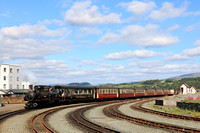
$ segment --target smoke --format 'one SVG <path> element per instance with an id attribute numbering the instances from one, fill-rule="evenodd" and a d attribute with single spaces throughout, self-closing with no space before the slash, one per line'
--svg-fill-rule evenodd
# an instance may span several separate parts
<path id="1" fill-rule="evenodd" d="M 23 70 L 21 74 L 22 77 L 22 81 L 26 82 L 30 82 L 31 84 L 35 84 L 39 81 L 38 80 L 34 73 L 28 70 Z"/>

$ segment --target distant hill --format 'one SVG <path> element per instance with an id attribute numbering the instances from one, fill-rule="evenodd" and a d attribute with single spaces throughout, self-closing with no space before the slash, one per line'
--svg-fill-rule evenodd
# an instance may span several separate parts
<path id="1" fill-rule="evenodd" d="M 183 78 L 193 78 L 200 77 L 200 72 L 196 73 L 193 73 L 181 75 L 174 77 L 168 79 L 174 79 L 179 80 Z"/>
<path id="2" fill-rule="evenodd" d="M 130 84 L 140 84 L 142 82 L 129 82 L 131 83 L 127 83 Z"/>
<path id="3" fill-rule="evenodd" d="M 70 83 L 66 85 L 73 86 L 90 86 L 92 85 L 88 82 L 84 82 L 80 83 Z"/>

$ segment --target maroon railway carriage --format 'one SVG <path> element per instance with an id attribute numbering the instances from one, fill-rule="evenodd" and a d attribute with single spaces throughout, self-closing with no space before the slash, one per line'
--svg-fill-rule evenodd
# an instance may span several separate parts
<path id="1" fill-rule="evenodd" d="M 114 98 L 118 98 L 118 89 L 116 88 L 97 88 L 96 90 L 97 92 L 96 99 L 107 99 L 112 98 L 110 99 Z"/>
<path id="2" fill-rule="evenodd" d="M 152 96 L 156 95 L 156 89 L 146 89 L 147 93 L 148 96 Z"/>
<path id="3" fill-rule="evenodd" d="M 121 88 L 120 90 L 119 88 L 120 95 L 119 93 L 119 98 L 128 98 L 135 97 L 135 90 L 133 89 L 127 89 Z"/>
<path id="4" fill-rule="evenodd" d="M 135 97 L 141 97 L 146 96 L 146 89 L 135 89 Z"/>
<path id="5" fill-rule="evenodd" d="M 156 89 L 156 95 L 164 95 L 164 93 L 163 89 Z"/>

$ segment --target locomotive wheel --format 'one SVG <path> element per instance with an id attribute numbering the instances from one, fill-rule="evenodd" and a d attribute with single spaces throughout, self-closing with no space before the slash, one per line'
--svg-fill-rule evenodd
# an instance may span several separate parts
<path id="1" fill-rule="evenodd" d="M 29 102 L 25 104 L 25 108 L 28 109 L 33 109 L 38 107 L 38 103 Z"/>
<path id="2" fill-rule="evenodd" d="M 38 103 L 34 103 L 32 104 L 33 108 L 36 108 L 38 105 Z"/>

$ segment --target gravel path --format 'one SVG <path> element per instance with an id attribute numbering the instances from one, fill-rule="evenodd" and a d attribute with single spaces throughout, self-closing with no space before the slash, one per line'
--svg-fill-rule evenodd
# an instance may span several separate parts
<path id="1" fill-rule="evenodd" d="M 30 133 L 33 132 L 29 129 L 30 125 L 30 120 L 31 120 L 34 115 L 35 117 L 35 115 L 45 111 L 51 109 L 52 108 L 44 108 L 45 109 L 40 109 L 32 111 L 27 113 L 14 116 L 7 119 L 2 123 L 0 125 L 0 133 Z M 56 107 L 51 107 L 54 108 Z"/>
<path id="2" fill-rule="evenodd" d="M 29 112 L 22 115 L 17 115 L 7 119 L 2 123 L 0 125 L 0 132 L 3 133 L 20 133 L 31 132 L 29 128 L 30 121 L 29 121 L 32 117 L 40 112 L 44 111 L 46 109 L 41 109 L 43 110 L 38 110 Z"/>
<path id="3" fill-rule="evenodd" d="M 200 122 L 187 121 L 183 120 L 176 119 L 172 119 L 160 116 L 151 114 L 149 113 L 145 113 L 134 110 L 129 107 L 134 104 L 132 103 L 128 104 L 127 104 L 120 106 L 119 110 L 122 112 L 123 112 L 127 115 L 132 116 L 137 118 L 141 118 L 152 121 L 160 122 L 164 123 L 177 125 L 190 128 L 195 128 L 199 130 L 200 130 Z"/>
<path id="4" fill-rule="evenodd" d="M 64 109 L 60 111 L 55 112 L 55 113 L 48 117 L 48 123 L 53 130 L 57 132 L 55 133 L 84 133 L 88 131 L 85 131 L 81 128 L 79 128 L 72 123 L 70 119 L 69 121 L 69 115 L 71 112 L 76 110 L 80 108 L 87 107 L 85 106 L 80 106 L 82 107 L 77 107 Z"/>
<path id="5" fill-rule="evenodd" d="M 94 108 L 91 109 L 85 112 L 85 116 L 90 120 L 93 121 L 93 122 L 106 127 L 109 128 L 125 133 L 157 133 L 166 133 L 167 131 L 147 127 L 134 124 L 129 122 L 125 120 L 116 119 L 114 118 L 108 117 L 104 115 L 103 110 L 106 107 L 111 105 L 105 105 L 107 106 L 102 106 Z M 127 112 L 126 110 L 125 112 Z"/>
<path id="6" fill-rule="evenodd" d="M 5 104 L 5 105 L 0 107 L 0 114 L 8 113 L 9 112 L 18 110 L 23 109 L 24 109 L 25 104 Z"/>

